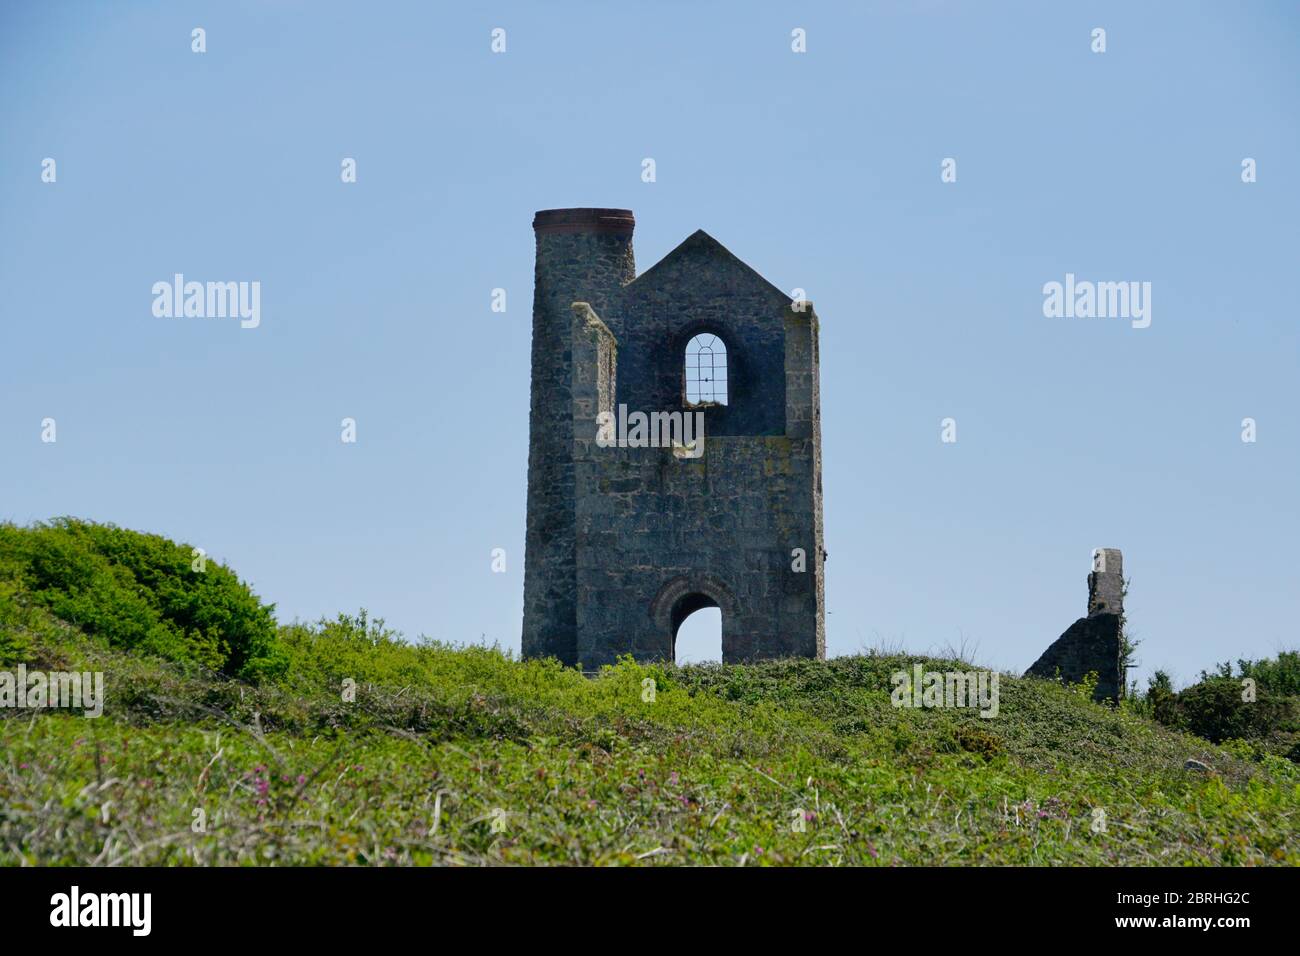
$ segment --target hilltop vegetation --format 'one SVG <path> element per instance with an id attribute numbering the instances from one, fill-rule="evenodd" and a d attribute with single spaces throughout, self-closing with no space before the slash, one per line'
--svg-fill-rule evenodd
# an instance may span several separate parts
<path id="1" fill-rule="evenodd" d="M 102 640 L 110 647 L 147 653 L 172 661 L 196 664 L 224 674 L 254 680 L 283 673 L 286 660 L 277 651 L 273 606 L 264 606 L 230 570 L 196 551 L 157 536 L 66 518 L 26 529 L 0 523 L 0 652 L 18 656 L 29 636 L 58 619 Z"/>
<path id="2" fill-rule="evenodd" d="M 1145 696 L 1135 709 L 1166 726 L 1187 731 L 1216 743 L 1240 740 L 1252 754 L 1276 754 L 1300 764 L 1300 652 L 1282 652 L 1276 660 L 1251 661 L 1238 660 L 1235 674 L 1231 663 L 1223 663 L 1212 673 L 1203 671 L 1198 683 L 1179 692 L 1174 691 L 1167 673 L 1157 671 Z"/>
<path id="3" fill-rule="evenodd" d="M 216 561 L 195 573 L 190 549 L 156 537 L 67 520 L 30 529 L 0 526 L 0 668 L 104 671 L 107 700 L 100 720 L 61 710 L 0 709 L 0 862 L 7 864 L 842 864 L 1295 864 L 1300 861 L 1300 769 L 1272 751 L 1239 741 L 1215 743 L 1166 727 L 1135 709 L 1096 706 L 1086 689 L 1002 675 L 998 717 L 984 720 L 974 710 L 894 708 L 890 675 L 919 661 L 929 670 L 971 670 L 969 663 L 880 655 L 728 666 L 617 665 L 592 679 L 552 662 L 516 661 L 494 649 L 406 643 L 364 612 L 314 624 L 275 625 L 271 610 Z M 1211 769 L 1185 770 L 1189 757 Z"/>

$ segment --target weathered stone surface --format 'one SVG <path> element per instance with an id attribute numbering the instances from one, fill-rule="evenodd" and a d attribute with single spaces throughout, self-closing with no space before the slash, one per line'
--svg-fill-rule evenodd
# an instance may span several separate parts
<path id="1" fill-rule="evenodd" d="M 576 605 L 574 439 L 572 409 L 572 303 L 588 302 L 599 314 L 636 275 L 631 240 L 633 228 L 631 213 L 619 210 L 563 210 L 538 213 L 534 223 L 537 246 L 533 324 L 523 647 L 525 656 L 554 656 L 567 663 L 575 662 Z"/>
<path id="2" fill-rule="evenodd" d="M 631 212 L 623 210 L 552 210 L 537 213 L 537 232 L 523 653 L 595 668 L 628 652 L 638 659 L 673 659 L 677 627 L 690 611 L 715 605 L 722 610 L 723 659 L 729 662 L 788 656 L 824 656 L 824 604 L 817 318 L 810 302 L 796 304 L 702 231 L 695 233 L 649 271 L 634 279 Z M 696 459 L 666 447 L 599 447 L 596 416 L 625 404 L 630 412 L 685 412 L 685 345 L 702 330 L 719 335 L 727 348 L 728 404 L 706 406 L 704 453 Z M 803 571 L 794 570 L 796 547 L 804 552 Z"/>
<path id="3" fill-rule="evenodd" d="M 1107 612 L 1123 615 L 1123 569 L 1122 554 L 1119 549 L 1104 548 L 1094 551 L 1093 569 L 1088 578 L 1089 589 L 1088 614 Z"/>
<path id="4" fill-rule="evenodd" d="M 1088 616 L 1077 620 L 1054 642 L 1026 672 L 1026 676 L 1063 680 L 1068 683 L 1078 683 L 1091 673 L 1096 673 L 1098 681 L 1093 699 L 1119 701 L 1125 691 L 1122 642 L 1123 626 L 1123 578 L 1122 553 L 1117 549 L 1098 549 L 1094 554 L 1094 569 L 1088 576 Z"/>
<path id="5" fill-rule="evenodd" d="M 1093 616 L 1077 619 L 1042 655 L 1025 675 L 1053 679 L 1058 678 L 1068 683 L 1079 683 L 1091 672 L 1096 672 L 1098 681 L 1094 694 L 1096 700 L 1119 700 L 1122 684 L 1119 676 L 1120 644 L 1120 618 L 1115 614 L 1102 613 Z"/>

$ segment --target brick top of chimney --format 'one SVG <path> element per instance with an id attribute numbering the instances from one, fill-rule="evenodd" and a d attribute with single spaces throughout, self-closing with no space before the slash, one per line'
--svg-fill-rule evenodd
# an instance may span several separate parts
<path id="1" fill-rule="evenodd" d="M 632 210 L 600 208 L 568 208 L 536 211 L 533 223 L 534 231 L 539 234 L 578 233 L 596 233 L 629 235 L 634 231 L 635 221 Z"/>

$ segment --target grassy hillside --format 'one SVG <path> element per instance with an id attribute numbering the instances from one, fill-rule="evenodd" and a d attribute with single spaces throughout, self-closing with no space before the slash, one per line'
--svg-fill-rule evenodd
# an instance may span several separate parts
<path id="1" fill-rule="evenodd" d="M 998 717 L 984 720 L 971 710 L 898 710 L 890 704 L 890 674 L 922 659 L 928 669 L 969 669 L 969 665 L 907 657 L 869 656 L 729 667 L 619 665 L 592 679 L 549 662 L 517 662 L 494 650 L 407 644 L 362 615 L 230 640 L 215 626 L 187 625 L 185 573 L 158 575 L 171 597 L 162 600 L 132 567 L 92 547 L 101 582 L 76 589 L 96 575 L 50 582 L 21 541 L 52 529 L 0 529 L 0 669 L 103 670 L 108 698 L 100 720 L 58 710 L 0 710 L 0 862 L 7 864 L 430 864 L 569 863 L 596 864 L 1295 864 L 1300 862 L 1300 775 L 1295 764 L 1240 744 L 1214 745 L 1131 713 L 1094 705 L 1084 689 L 1003 676 Z M 120 591 L 141 608 L 135 631 L 86 595 L 111 604 Z M 228 646 L 220 662 L 191 653 L 195 631 L 201 648 Z M 189 548 L 151 538 L 153 548 L 190 559 Z M 1203 761 L 1210 771 L 1183 769 L 1188 757 Z M 82 530 L 56 525 L 52 533 L 84 537 Z M 254 655 L 235 645 L 256 641 Z"/>

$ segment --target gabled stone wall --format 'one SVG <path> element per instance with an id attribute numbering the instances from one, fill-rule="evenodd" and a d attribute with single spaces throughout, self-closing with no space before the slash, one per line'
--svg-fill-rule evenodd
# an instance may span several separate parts
<path id="1" fill-rule="evenodd" d="M 618 210 L 556 210 L 537 214 L 538 256 L 534 320 L 533 374 L 523 652 L 593 668 L 628 653 L 641 660 L 674 659 L 676 630 L 687 614 L 710 605 L 722 609 L 722 657 L 727 662 L 790 656 L 825 656 L 817 318 L 810 302 L 795 304 L 710 237 L 699 231 L 640 279 L 630 280 L 632 213 Z M 703 455 L 691 458 L 668 447 L 601 447 L 596 440 L 600 412 L 694 412 L 684 401 L 685 344 L 698 331 L 713 331 L 728 347 L 728 405 L 704 407 Z"/>

